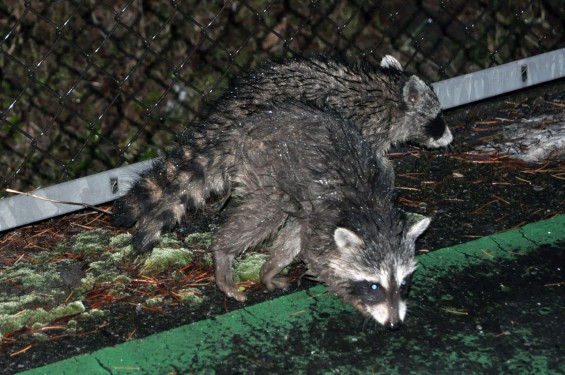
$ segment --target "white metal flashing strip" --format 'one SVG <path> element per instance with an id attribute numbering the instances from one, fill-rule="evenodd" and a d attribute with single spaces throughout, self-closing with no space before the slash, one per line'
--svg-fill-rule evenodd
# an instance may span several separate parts
<path id="1" fill-rule="evenodd" d="M 448 109 L 557 79 L 565 77 L 565 48 L 532 57 L 432 84 L 444 109 Z M 92 175 L 34 191 L 34 195 L 52 199 L 98 205 L 111 201 L 126 193 L 138 173 L 148 168 L 152 164 L 151 160 Z M 48 202 L 31 197 L 22 195 L 0 199 L 0 232 L 31 223 L 82 209 L 80 206 Z"/>
<path id="2" fill-rule="evenodd" d="M 149 160 L 91 175 L 37 190 L 30 193 L 36 196 L 47 198 L 52 200 L 76 202 L 92 205 L 99 205 L 115 199 L 126 193 L 138 173 L 150 167 L 153 160 Z M 82 209 L 83 207 L 75 205 L 55 203 L 23 195 L 18 195 L 11 197 L 0 199 L 0 231 L 3 231 L 38 221 L 65 214 Z"/>
<path id="3" fill-rule="evenodd" d="M 553 80 L 565 77 L 565 48 L 527 58 L 476 72 L 437 82 L 432 85 L 439 99 L 443 109 L 447 109 L 471 103 Z"/>

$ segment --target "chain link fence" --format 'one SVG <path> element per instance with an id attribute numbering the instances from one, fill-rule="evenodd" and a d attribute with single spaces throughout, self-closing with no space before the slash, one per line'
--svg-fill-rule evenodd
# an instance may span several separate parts
<path id="1" fill-rule="evenodd" d="M 272 0 L 210 1 L 205 0 L 163 1 L 149 0 L 111 1 L 97 0 L 47 1 L 17 0 L 0 3 L 0 72 L 2 79 L 0 104 L 0 188 L 29 190 L 80 177 L 156 156 L 183 128 L 197 120 L 200 112 L 221 93 L 233 76 L 263 61 L 312 52 L 344 55 L 352 59 L 367 59 L 378 62 L 384 54 L 393 54 L 411 71 L 430 81 L 441 80 L 564 47 L 565 5 L 564 1 L 489 1 L 473 0 L 429 1 L 414 0 L 398 1 L 337 0 L 333 1 Z"/>

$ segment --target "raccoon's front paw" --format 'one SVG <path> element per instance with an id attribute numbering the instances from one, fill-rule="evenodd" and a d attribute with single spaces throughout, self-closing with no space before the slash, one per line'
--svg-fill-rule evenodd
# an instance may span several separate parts
<path id="1" fill-rule="evenodd" d="M 232 286 L 217 284 L 218 288 L 223 292 L 230 298 L 232 298 L 240 302 L 245 302 L 247 298 L 245 294 L 239 291 L 239 289 L 234 285 Z"/>
<path id="2" fill-rule="evenodd" d="M 262 281 L 266 286 L 271 291 L 277 288 L 280 289 L 285 289 L 289 287 L 290 283 L 289 278 L 285 277 L 274 277 L 267 280 L 267 279 L 262 280 Z"/>

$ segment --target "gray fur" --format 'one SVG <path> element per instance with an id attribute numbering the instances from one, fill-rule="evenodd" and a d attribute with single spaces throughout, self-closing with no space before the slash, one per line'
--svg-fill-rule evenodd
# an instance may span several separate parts
<path id="1" fill-rule="evenodd" d="M 340 118 L 347 120 L 357 128 L 376 154 L 384 155 L 392 143 L 414 141 L 430 147 L 443 147 L 451 142 L 452 136 L 442 119 L 440 105 L 432 89 L 417 77 L 404 72 L 394 58 L 387 55 L 379 67 L 366 64 L 351 64 L 323 57 L 301 58 L 266 64 L 236 80 L 229 90 L 219 99 L 205 120 L 184 135 L 177 146 L 165 157 L 156 162 L 152 169 L 142 174 L 129 192 L 115 203 L 112 221 L 116 226 L 129 227 L 137 223 L 133 241 L 135 251 L 139 253 L 149 251 L 163 232 L 171 230 L 187 211 L 205 208 L 210 196 L 228 197 L 236 174 L 241 161 L 236 157 L 238 131 L 246 131 L 250 117 L 265 111 L 274 110 L 284 101 L 295 100 L 325 111 L 330 111 Z"/>
<path id="2" fill-rule="evenodd" d="M 230 297 L 243 301 L 246 296 L 237 289 L 232 276 L 232 261 L 244 251 L 268 238 L 276 236 L 268 258 L 261 270 L 262 281 L 270 288 L 285 288 L 287 280 L 275 276 L 286 266 L 296 259 L 306 263 L 311 274 L 328 285 L 330 289 L 367 316 L 392 329 L 398 328 L 406 313 L 404 286 L 414 268 L 415 239 L 428 227 L 429 218 L 410 224 L 402 211 L 395 206 L 394 175 L 386 159 L 376 155 L 357 129 L 331 112 L 323 112 L 298 103 L 284 103 L 275 110 L 251 118 L 233 134 L 239 140 L 235 153 L 240 167 L 233 173 L 235 193 L 242 202 L 227 215 L 227 220 L 214 235 L 212 245 L 215 261 L 215 273 L 217 286 Z M 374 292 L 370 288 L 372 284 L 379 286 Z"/>

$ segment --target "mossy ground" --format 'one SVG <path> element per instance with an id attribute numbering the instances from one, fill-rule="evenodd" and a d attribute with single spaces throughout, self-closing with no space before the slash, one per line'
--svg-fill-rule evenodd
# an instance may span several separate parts
<path id="1" fill-rule="evenodd" d="M 38 251 L 34 251 L 10 265 L 2 265 L 0 276 L 0 339 L 13 336 L 15 332 L 26 330 L 35 335 L 54 321 L 67 318 L 65 329 L 74 332 L 80 329 L 81 321 L 90 317 L 91 313 L 98 316 L 109 303 L 122 300 L 129 300 L 133 303 L 142 303 L 150 307 L 166 304 L 174 300 L 193 305 L 203 302 L 202 293 L 195 287 L 186 287 L 175 292 L 175 297 L 162 294 L 158 280 L 164 278 L 178 278 L 181 285 L 183 280 L 190 284 L 192 271 L 199 271 L 198 267 L 191 267 L 193 261 L 208 268 L 212 263 L 212 258 L 205 248 L 209 246 L 210 233 L 195 233 L 189 236 L 185 242 L 178 240 L 175 235 L 165 236 L 151 254 L 137 264 L 132 264 L 131 234 L 125 233 L 113 233 L 110 229 L 99 228 L 79 232 L 68 239 Z M 203 280 L 209 284 L 213 279 L 206 273 Z M 139 277 L 147 281 L 145 286 L 139 282 Z M 203 275 L 198 275 L 201 284 Z"/>
<path id="2" fill-rule="evenodd" d="M 87 319 L 93 309 L 103 312 L 103 306 L 112 301 L 127 300 L 152 308 L 178 302 L 193 305 L 202 303 L 205 299 L 198 287 L 182 287 L 183 282 L 190 286 L 195 276 L 191 271 L 211 268 L 213 261 L 208 249 L 211 242 L 211 232 L 191 233 L 182 241 L 173 234 L 165 235 L 149 255 L 137 257 L 137 265 L 132 265 L 131 235 L 127 233 L 114 234 L 108 229 L 101 228 L 79 232 L 65 242 L 57 244 L 51 248 L 37 252 L 20 262 L 3 268 L 0 277 L 0 326 L 0 338 L 25 328 L 35 334 L 57 319 L 68 318 L 66 331 L 73 332 L 80 330 L 81 319 Z M 267 256 L 257 253 L 249 253 L 236 263 L 235 280 L 243 282 L 259 282 L 259 269 Z M 159 280 L 175 280 L 180 289 L 164 293 Z M 204 279 L 199 277 L 198 284 L 210 284 L 213 280 L 209 273 L 205 273 Z"/>

